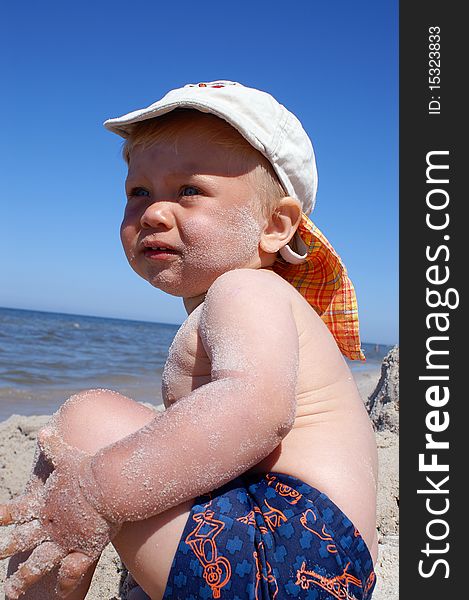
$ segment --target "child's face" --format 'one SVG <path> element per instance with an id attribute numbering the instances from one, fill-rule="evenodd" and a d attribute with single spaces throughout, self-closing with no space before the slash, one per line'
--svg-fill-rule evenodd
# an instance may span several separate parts
<path id="1" fill-rule="evenodd" d="M 126 255 L 133 269 L 154 286 L 170 294 L 190 298 L 204 294 L 219 275 L 235 268 L 256 268 L 260 267 L 259 247 L 262 225 L 260 218 L 253 209 L 254 193 L 244 174 L 254 167 L 244 160 L 233 158 L 233 151 L 211 142 L 196 123 L 194 128 L 179 138 L 177 146 L 170 142 L 158 142 L 148 148 L 137 145 L 131 150 L 129 170 L 126 183 L 127 203 L 121 229 L 121 238 Z M 169 251 L 156 250 L 161 246 L 169 246 Z"/>

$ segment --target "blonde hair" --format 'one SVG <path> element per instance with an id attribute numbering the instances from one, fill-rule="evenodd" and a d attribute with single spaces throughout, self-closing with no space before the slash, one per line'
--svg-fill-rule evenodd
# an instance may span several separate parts
<path id="1" fill-rule="evenodd" d="M 191 109 L 176 109 L 156 119 L 150 119 L 134 124 L 128 137 L 124 142 L 121 155 L 129 166 L 133 148 L 138 145 L 147 148 L 156 143 L 173 143 L 176 151 L 179 138 L 189 130 L 199 136 L 202 141 L 209 141 L 232 151 L 227 168 L 247 168 L 244 176 L 255 193 L 255 201 L 253 206 L 263 218 L 268 219 L 275 211 L 278 206 L 280 199 L 287 195 L 278 178 L 270 162 L 245 139 L 237 130 L 224 120 L 216 116 Z"/>

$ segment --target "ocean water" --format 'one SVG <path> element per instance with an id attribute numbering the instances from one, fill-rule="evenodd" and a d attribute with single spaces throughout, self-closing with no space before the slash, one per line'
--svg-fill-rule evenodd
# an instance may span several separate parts
<path id="1" fill-rule="evenodd" d="M 23 310 L 0 308 L 0 422 L 14 414 L 30 415 L 37 414 L 51 414 L 72 394 L 84 389 L 95 388 L 109 388 L 120 392 L 139 401 L 161 404 L 161 375 L 169 347 L 179 326 L 175 325 Z M 363 344 L 368 363 L 350 362 L 352 369 L 367 369 L 377 366 L 391 346 L 372 344 Z"/>

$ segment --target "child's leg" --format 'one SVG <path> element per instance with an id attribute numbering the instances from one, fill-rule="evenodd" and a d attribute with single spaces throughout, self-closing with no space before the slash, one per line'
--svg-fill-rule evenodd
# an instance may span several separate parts
<path id="1" fill-rule="evenodd" d="M 68 444 L 88 453 L 93 454 L 103 447 L 109 445 L 143 427 L 155 417 L 154 411 L 115 392 L 100 390 L 92 390 L 78 394 L 67 401 L 60 410 L 57 420 L 58 429 L 63 438 Z M 125 564 L 136 580 L 154 600 L 158 600 L 163 595 L 172 560 L 186 521 L 192 502 L 190 501 L 145 521 L 126 523 L 113 541 L 114 546 Z M 51 599 L 56 597 L 53 591 L 55 584 L 54 578 L 50 576 L 32 586 L 23 599 L 28 600 L 46 598 Z M 79 590 L 69 597 L 69 600 L 82 600 L 86 595 L 94 570 L 95 564 L 89 571 Z M 11 561 L 11 565 L 18 562 L 15 556 Z"/>

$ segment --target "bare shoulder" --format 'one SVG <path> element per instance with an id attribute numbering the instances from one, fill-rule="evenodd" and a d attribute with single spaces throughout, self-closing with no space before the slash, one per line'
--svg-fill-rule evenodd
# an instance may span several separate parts
<path id="1" fill-rule="evenodd" d="M 250 300 L 253 305 L 256 305 L 259 300 L 264 306 L 277 303 L 291 303 L 296 291 L 293 287 L 278 275 L 272 271 L 265 269 L 236 269 L 227 272 L 220 276 L 212 285 L 207 294 L 207 299 L 209 303 L 218 298 L 233 298 L 238 297 L 245 300 Z"/>
<path id="2" fill-rule="evenodd" d="M 239 269 L 223 273 L 211 286 L 206 296 L 201 316 L 199 334 L 208 355 L 212 358 L 223 354 L 226 364 L 228 353 L 232 357 L 243 357 L 245 363 L 250 365 L 249 372 L 276 379 L 272 373 L 273 365 L 281 364 L 284 353 L 288 358 L 289 369 L 293 372 L 298 351 L 298 334 L 291 306 L 291 299 L 273 274 L 252 269 Z"/>
<path id="3" fill-rule="evenodd" d="M 328 346 L 332 352 L 338 349 L 328 329 L 318 314 L 300 293 L 297 289 L 275 272 L 265 269 L 236 269 L 223 274 L 214 282 L 208 291 L 204 305 L 204 313 L 202 318 L 213 317 L 217 314 L 225 319 L 232 319 L 255 320 L 260 324 L 271 327 L 273 322 L 280 326 L 288 321 L 294 323 L 301 346 L 306 345 L 310 351 L 314 345 Z"/>
<path id="4" fill-rule="evenodd" d="M 314 363 L 316 369 L 320 368 L 328 356 L 335 354 L 340 361 L 340 353 L 334 340 L 321 318 L 292 285 L 275 273 L 269 270 L 237 269 L 223 274 L 214 282 L 206 295 L 200 321 L 201 340 L 207 348 L 208 332 L 215 332 L 218 339 L 244 336 L 246 346 L 252 349 L 256 345 L 261 344 L 260 352 L 266 353 L 266 347 L 270 344 L 275 344 L 282 356 L 286 351 L 286 344 L 293 353 L 299 346 L 301 362 Z M 209 336 L 214 340 L 216 336 Z"/>

